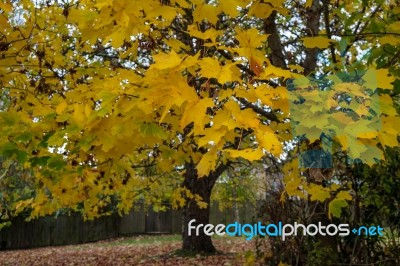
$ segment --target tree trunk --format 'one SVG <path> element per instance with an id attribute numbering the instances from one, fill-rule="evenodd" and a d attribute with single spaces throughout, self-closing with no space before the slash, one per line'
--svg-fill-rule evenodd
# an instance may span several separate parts
<path id="1" fill-rule="evenodd" d="M 199 235 L 196 235 L 196 230 L 192 229 L 189 236 L 188 225 L 191 220 L 197 220 L 190 225 L 195 226 L 201 224 L 205 225 L 209 223 L 210 211 L 210 198 L 215 182 L 225 169 L 226 165 L 219 166 L 215 171 L 204 177 L 198 177 L 194 162 L 186 163 L 186 170 L 185 179 L 183 183 L 184 187 L 190 190 L 192 194 L 201 196 L 203 201 L 207 203 L 207 207 L 202 209 L 198 205 L 194 199 L 188 199 L 183 213 L 183 229 L 182 238 L 183 240 L 182 249 L 186 251 L 211 253 L 216 251 L 210 236 L 205 235 L 203 230 L 199 230 Z"/>
<path id="2" fill-rule="evenodd" d="M 189 199 L 183 213 L 184 217 L 184 223 L 183 242 L 182 249 L 187 251 L 204 252 L 210 253 L 215 251 L 215 247 L 214 247 L 212 242 L 211 237 L 204 234 L 203 230 L 199 230 L 199 235 L 196 235 L 195 230 L 191 229 L 191 234 L 189 237 L 188 226 L 189 222 L 194 219 L 197 220 L 190 225 L 195 226 L 202 224 L 204 225 L 209 223 L 209 219 L 210 211 L 209 207 L 210 203 L 210 197 L 211 191 L 206 187 L 204 183 L 206 183 L 205 179 L 200 179 L 194 187 L 197 191 L 192 190 L 192 194 L 194 192 L 202 197 L 204 201 L 208 204 L 207 208 L 200 209 L 195 200 Z"/>
<path id="3" fill-rule="evenodd" d="M 320 18 L 322 11 L 321 5 L 319 0 L 313 0 L 311 7 L 307 9 L 307 18 L 306 27 L 308 34 L 308 36 L 313 37 L 318 36 L 319 32 L 320 24 Z M 306 57 L 303 64 L 304 70 L 304 75 L 307 76 L 316 69 L 319 50 L 318 48 L 309 48 L 305 50 L 306 54 Z"/>

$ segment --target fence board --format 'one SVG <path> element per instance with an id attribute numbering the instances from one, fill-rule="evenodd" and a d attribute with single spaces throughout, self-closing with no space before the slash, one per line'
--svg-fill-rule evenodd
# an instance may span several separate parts
<path id="1" fill-rule="evenodd" d="M 130 211 L 128 214 L 121 217 L 116 214 L 109 216 L 102 217 L 92 221 L 84 221 L 81 215 L 77 213 L 73 213 L 70 215 L 60 215 L 56 218 L 51 216 L 43 217 L 26 223 L 22 217 L 16 217 L 10 227 L 3 228 L 0 232 L 0 243 L 6 243 L 6 249 L 12 249 L 29 248 L 47 246 L 52 246 L 83 243 L 118 237 L 119 236 L 152 233 L 174 233 L 178 234 L 182 232 L 182 215 L 181 211 L 169 209 L 167 211 L 157 213 L 150 209 L 146 212 L 143 207 Z M 234 210 L 228 209 L 221 211 L 218 208 L 218 204 L 211 204 L 210 223 L 215 224 L 223 223 L 224 224 L 235 222 Z M 241 223 L 250 223 L 255 212 L 250 205 L 244 206 L 239 209 Z"/>

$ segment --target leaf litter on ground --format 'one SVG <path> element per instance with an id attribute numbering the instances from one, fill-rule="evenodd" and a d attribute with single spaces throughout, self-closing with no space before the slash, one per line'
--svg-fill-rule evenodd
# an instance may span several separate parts
<path id="1" fill-rule="evenodd" d="M 244 265 L 246 252 L 254 249 L 254 243 L 238 237 L 218 237 L 212 240 L 218 251 L 216 254 L 209 255 L 201 254 L 195 254 L 191 256 L 184 255 L 180 252 L 177 252 L 181 246 L 180 236 L 176 235 L 164 235 L 150 236 L 143 236 L 125 237 L 85 244 L 18 250 L 8 250 L 0 252 L 0 265 L 16 265 L 20 266 L 29 265 L 93 265 L 97 266 L 106 265 L 172 265 L 176 266 L 181 265 Z"/>

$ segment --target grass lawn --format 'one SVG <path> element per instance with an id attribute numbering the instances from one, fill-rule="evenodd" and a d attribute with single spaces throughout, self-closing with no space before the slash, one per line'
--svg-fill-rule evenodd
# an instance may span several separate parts
<path id="1" fill-rule="evenodd" d="M 243 238 L 226 236 L 213 238 L 213 242 L 220 253 L 208 256 L 200 254 L 196 254 L 189 256 L 185 256 L 176 251 L 181 247 L 181 240 L 180 235 L 144 235 L 142 236 L 127 237 L 87 244 L 40 248 L 23 250 L 4 251 L 0 252 L 0 265 L 94 265 L 98 266 L 103 265 L 202 265 L 212 266 L 217 265 L 244 265 L 247 252 L 254 249 L 254 243 Z"/>

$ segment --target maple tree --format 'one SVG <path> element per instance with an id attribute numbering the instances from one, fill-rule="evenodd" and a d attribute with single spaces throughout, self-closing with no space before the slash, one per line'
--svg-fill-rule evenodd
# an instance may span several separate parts
<path id="1" fill-rule="evenodd" d="M 170 194 L 174 207 L 185 208 L 183 249 L 212 252 L 214 248 L 209 235 L 188 236 L 186 225 L 192 218 L 203 224 L 208 223 L 211 191 L 220 175 L 238 160 L 257 161 L 267 154 L 278 157 L 283 154 L 289 142 L 304 136 L 311 144 L 327 136 L 335 143 L 334 147 L 370 164 L 383 158 L 381 149 L 398 145 L 397 138 L 399 117 L 392 106 L 398 92 L 398 48 L 400 29 L 398 21 L 400 10 L 394 3 L 378 1 L 272 1 L 225 0 L 213 1 L 194 0 L 146 1 L 118 0 L 50 1 L 9 0 L 1 2 L 0 61 L 0 82 L 2 89 L 0 120 L 0 154 L 7 160 L 17 161 L 20 166 L 31 171 L 25 178 L 34 183 L 34 193 L 21 195 L 5 192 L 3 197 L 11 216 L 28 209 L 32 218 L 66 208 L 81 211 L 89 219 L 110 212 L 108 206 L 115 205 L 121 213 L 129 211 L 136 201 L 144 197 L 156 204 L 166 192 L 166 183 L 176 188 Z M 287 164 L 285 180 L 287 194 L 325 201 L 334 193 L 330 203 L 331 215 L 337 215 L 351 198 L 348 191 L 325 187 L 302 178 L 302 171 L 294 164 Z"/>

